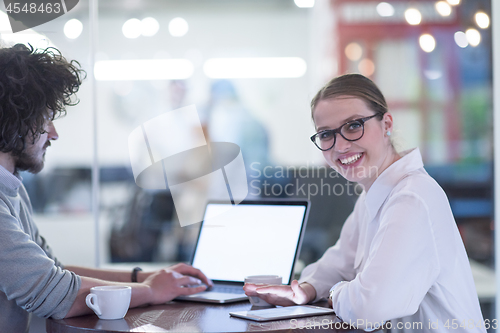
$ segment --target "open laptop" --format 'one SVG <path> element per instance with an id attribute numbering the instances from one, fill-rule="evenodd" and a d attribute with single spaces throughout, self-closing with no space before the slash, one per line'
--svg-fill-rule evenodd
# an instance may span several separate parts
<path id="1" fill-rule="evenodd" d="M 301 241 L 305 230 L 310 204 L 305 200 L 284 199 L 286 200 L 272 200 L 242 201 L 237 206 L 230 203 L 212 201 L 207 204 L 191 264 L 202 271 L 214 282 L 214 286 L 211 290 L 192 295 L 179 297 L 175 300 L 183 300 L 214 303 L 227 303 L 241 301 L 248 299 L 243 290 L 244 278 L 251 275 L 278 275 L 283 277 L 283 284 L 289 284 L 293 278 L 294 266 L 300 252 Z"/>

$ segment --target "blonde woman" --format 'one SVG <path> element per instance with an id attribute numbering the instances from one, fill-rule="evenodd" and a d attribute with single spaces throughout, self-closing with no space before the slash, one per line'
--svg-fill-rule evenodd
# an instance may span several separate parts
<path id="1" fill-rule="evenodd" d="M 319 91 L 311 102 L 312 116 L 317 132 L 310 138 L 322 152 L 327 163 L 350 181 L 356 182 L 365 188 L 344 225 L 339 240 L 318 261 L 304 268 L 299 281 L 295 280 L 288 286 L 269 286 L 246 284 L 245 289 L 247 295 L 258 296 L 269 303 L 284 306 L 309 303 L 328 297 L 339 319 L 365 329 L 375 328 L 384 323 L 393 332 L 403 331 L 454 332 L 486 332 L 485 327 L 496 324 L 483 321 L 467 255 L 445 193 L 424 169 L 421 154 L 417 148 L 399 153 L 392 146 L 393 118 L 388 111 L 385 99 L 375 84 L 363 75 L 349 74 L 335 78 Z"/>

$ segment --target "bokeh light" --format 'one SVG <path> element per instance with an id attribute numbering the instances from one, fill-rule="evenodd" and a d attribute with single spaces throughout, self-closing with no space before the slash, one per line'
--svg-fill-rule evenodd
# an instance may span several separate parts
<path id="1" fill-rule="evenodd" d="M 122 29 L 123 35 L 127 38 L 133 39 L 139 37 L 141 34 L 142 29 L 140 20 L 136 18 L 133 18 L 128 20 L 123 24 Z"/>
<path id="2" fill-rule="evenodd" d="M 375 65 L 373 61 L 367 58 L 365 58 L 360 61 L 358 65 L 358 69 L 362 75 L 367 76 L 372 76 L 375 71 Z"/>
<path id="3" fill-rule="evenodd" d="M 175 37 L 181 37 L 185 35 L 188 31 L 189 30 L 189 26 L 186 20 L 182 18 L 178 17 L 171 20 L 168 28 L 171 35 Z"/>
<path id="4" fill-rule="evenodd" d="M 158 21 L 152 17 L 147 17 L 141 20 L 141 32 L 143 36 L 145 36 L 149 37 L 153 36 L 158 32 L 160 27 Z"/>
<path id="5" fill-rule="evenodd" d="M 405 11 L 405 18 L 407 22 L 411 25 L 417 25 L 421 23 L 422 17 L 420 11 L 414 8 L 410 8 Z"/>
<path id="6" fill-rule="evenodd" d="M 489 27 L 490 23 L 490 19 L 488 15 L 486 13 L 482 12 L 477 12 L 475 15 L 475 20 L 478 26 L 482 29 L 486 29 Z"/>
<path id="7" fill-rule="evenodd" d="M 441 16 L 446 17 L 451 15 L 452 9 L 449 3 L 448 3 L 444 1 L 438 1 L 437 3 L 436 1 L 435 7 L 437 11 Z"/>
<path id="8" fill-rule="evenodd" d="M 480 45 L 479 44 L 481 40 L 481 36 L 478 30 L 471 28 L 470 27 L 465 33 L 469 44 L 474 47 L 478 45 Z"/>
<path id="9" fill-rule="evenodd" d="M 376 7 L 377 12 L 380 16 L 385 17 L 389 17 L 394 15 L 395 11 L 394 7 L 390 4 L 386 2 L 380 2 Z"/>
<path id="10" fill-rule="evenodd" d="M 77 19 L 70 19 L 70 20 L 66 22 L 64 26 L 63 31 L 66 37 L 70 39 L 74 39 L 78 38 L 81 34 L 83 30 L 83 26 L 82 22 Z"/>
<path id="11" fill-rule="evenodd" d="M 356 61 L 360 59 L 362 55 L 363 51 L 362 47 L 357 43 L 355 42 L 351 42 L 353 43 L 348 44 L 345 49 L 345 54 L 348 59 L 352 61 Z"/>
<path id="12" fill-rule="evenodd" d="M 461 31 L 457 31 L 454 35 L 454 39 L 456 44 L 460 47 L 462 48 L 466 48 L 469 44 L 467 37 L 465 33 Z"/>
<path id="13" fill-rule="evenodd" d="M 419 43 L 422 50 L 428 53 L 432 52 L 435 48 L 436 46 L 436 41 L 434 37 L 432 35 L 428 34 L 422 34 L 419 38 Z"/>

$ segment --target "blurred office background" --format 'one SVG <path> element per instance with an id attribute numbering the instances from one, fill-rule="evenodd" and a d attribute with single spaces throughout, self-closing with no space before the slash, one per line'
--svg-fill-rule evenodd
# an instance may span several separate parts
<path id="1" fill-rule="evenodd" d="M 89 0 L 81 0 L 75 8 L 57 19 L 24 32 L 12 35 L 3 4 L 0 8 L 0 37 L 4 46 L 17 42 L 30 42 L 36 47 L 57 46 L 66 58 L 78 60 L 89 75 L 78 95 L 81 102 L 55 123 L 60 137 L 47 152 L 45 169 L 38 175 L 23 174 L 25 184 L 30 194 L 40 228 L 63 263 L 88 266 L 138 262 L 163 263 L 189 260 L 197 234 L 197 224 L 181 229 L 171 195 L 168 190 L 142 190 L 135 184 L 129 156 L 128 137 L 133 130 L 154 117 L 187 105 L 196 105 L 207 140 L 235 142 L 241 147 L 247 169 L 250 197 L 306 197 L 312 201 L 312 209 L 298 268 L 315 260 L 337 240 L 341 228 L 357 197 L 355 187 L 325 167 L 322 156 L 308 138 L 315 132 L 310 115 L 309 102 L 319 88 L 334 76 L 345 73 L 361 73 L 373 79 L 385 95 L 395 119 L 395 144 L 400 151 L 419 146 L 427 170 L 446 191 L 469 256 L 485 317 L 492 318 L 494 301 L 493 142 L 491 0 L 404 1 L 332 0 L 99 0 L 94 25 L 97 33 L 92 39 Z M 92 213 L 92 167 L 98 160 L 99 190 L 98 228 Z M 184 205 L 203 206 L 197 193 L 208 189 L 195 189 L 185 195 Z M 95 46 L 95 71 L 91 66 L 91 50 Z M 90 78 L 93 73 L 97 78 L 94 92 Z M 166 66 L 169 70 L 162 72 L 158 66 Z"/>

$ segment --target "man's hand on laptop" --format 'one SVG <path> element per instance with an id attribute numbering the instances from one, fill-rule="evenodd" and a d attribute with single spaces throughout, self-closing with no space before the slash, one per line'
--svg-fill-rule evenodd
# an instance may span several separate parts
<path id="1" fill-rule="evenodd" d="M 283 306 L 299 305 L 306 304 L 314 299 L 316 295 L 315 289 L 307 283 L 299 284 L 297 280 L 293 280 L 290 286 L 288 285 L 277 286 L 273 285 L 255 284 L 245 284 L 243 288 L 247 296 L 256 296 L 271 304 Z"/>
<path id="2" fill-rule="evenodd" d="M 213 287 L 213 282 L 205 276 L 203 272 L 189 265 L 183 263 L 179 263 L 162 269 L 162 270 L 171 272 L 174 271 L 182 274 L 183 275 L 192 276 L 202 281 L 197 283 L 195 285 L 204 284 L 209 288 Z M 137 277 L 138 282 L 143 282 L 150 276 L 158 272 L 158 271 L 147 272 L 139 271 Z"/>
<path id="3" fill-rule="evenodd" d="M 213 282 L 205 276 L 205 274 L 201 271 L 189 265 L 183 263 L 179 263 L 179 264 L 174 265 L 167 268 L 165 270 L 169 271 L 173 271 L 186 275 L 190 276 L 195 277 L 201 280 L 199 284 L 203 283 L 204 284 L 209 288 L 213 287 Z"/>
<path id="4" fill-rule="evenodd" d="M 199 270 L 189 265 L 180 263 L 152 273 L 147 273 L 142 277 L 146 277 L 143 283 L 149 287 L 151 292 L 151 304 L 160 304 L 170 301 L 179 296 L 184 295 L 189 295 L 205 291 L 209 287 L 213 287 L 213 282 L 209 279 Z"/>

